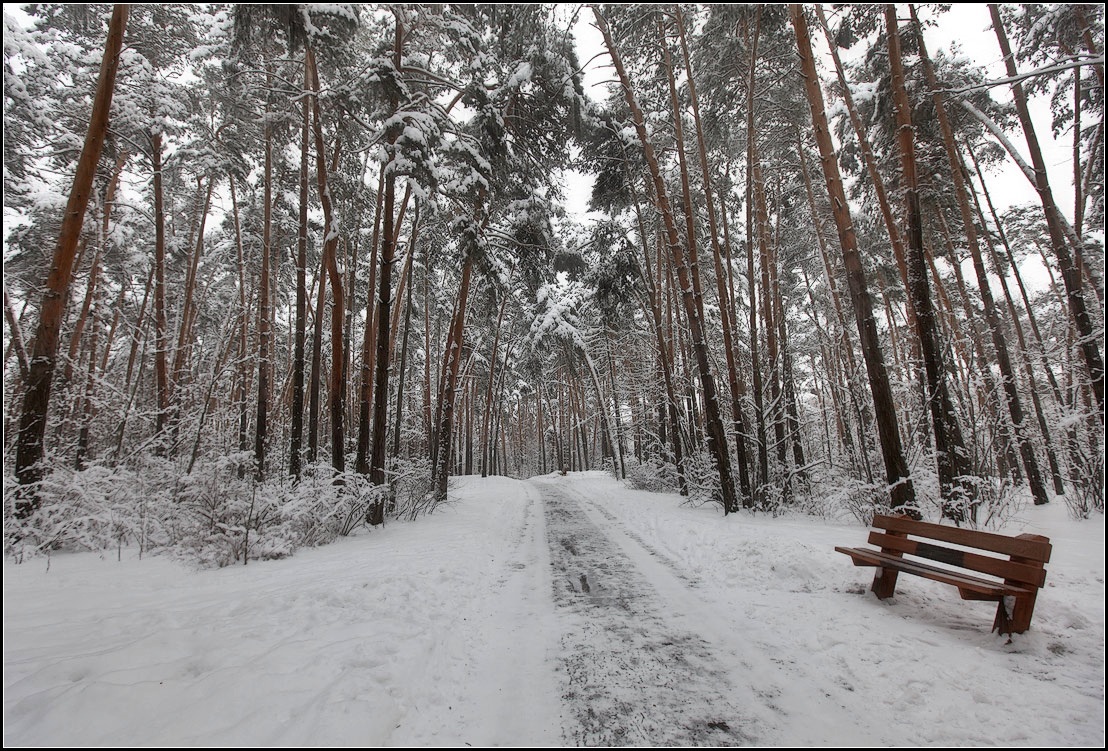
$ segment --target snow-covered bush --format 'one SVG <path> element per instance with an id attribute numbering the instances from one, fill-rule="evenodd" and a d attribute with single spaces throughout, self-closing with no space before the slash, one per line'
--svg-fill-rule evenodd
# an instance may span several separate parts
<path id="1" fill-rule="evenodd" d="M 336 481 L 329 466 L 322 464 L 307 468 L 299 484 L 283 476 L 259 483 L 253 480 L 252 453 L 242 452 L 210 461 L 199 461 L 192 472 L 181 476 L 173 462 L 153 457 L 136 458 L 130 466 L 93 465 L 80 471 L 61 465 L 49 468 L 40 486 L 40 506 L 22 518 L 15 513 L 18 485 L 13 478 L 5 478 L 5 555 L 17 561 L 59 550 L 115 551 L 118 557 L 124 546 L 137 546 L 140 557 L 148 551 L 166 553 L 205 567 L 285 557 L 300 548 L 325 544 L 363 524 L 367 506 L 376 491 L 365 477 L 350 472 Z"/>
<path id="2" fill-rule="evenodd" d="M 840 492 L 843 506 L 860 522 L 866 526 L 870 526 L 875 515 L 889 513 L 888 495 L 884 484 L 874 483 L 867 483 L 854 478 L 844 477 Z"/>
<path id="3" fill-rule="evenodd" d="M 37 490 L 40 502 L 33 512 L 21 518 L 15 513 L 17 482 L 5 480 L 5 554 L 18 560 L 59 550 L 116 551 L 119 556 L 122 546 L 141 542 L 144 537 L 142 525 L 143 484 L 135 472 L 127 469 L 113 469 L 96 463 L 81 471 L 66 465 L 56 466 L 46 473 Z"/>
<path id="4" fill-rule="evenodd" d="M 648 461 L 640 463 L 628 463 L 626 481 L 633 488 L 653 492 L 676 492 L 679 486 L 676 466 L 671 462 L 660 461 L 656 462 Z"/>
<path id="5" fill-rule="evenodd" d="M 973 481 L 975 486 L 974 499 L 965 504 L 966 508 L 962 520 L 968 526 L 979 528 L 999 529 L 1004 527 L 1009 520 L 1018 513 L 1022 505 L 1020 495 L 1016 493 L 1016 489 L 1007 478 L 978 478 L 963 478 L 963 481 Z"/>
<path id="6" fill-rule="evenodd" d="M 719 473 L 710 454 L 705 451 L 692 452 L 684 458 L 684 466 L 686 483 L 688 490 L 688 504 L 697 505 L 712 502 L 722 505 L 722 497 Z"/>
<path id="7" fill-rule="evenodd" d="M 426 458 L 395 460 L 391 469 L 393 496 L 387 508 L 396 519 L 414 520 L 418 515 L 432 513 L 437 506 L 432 489 L 430 460 Z"/>
<path id="8" fill-rule="evenodd" d="M 321 463 L 307 469 L 297 484 L 284 477 L 256 483 L 250 471 L 239 477 L 239 467 L 242 461 L 251 462 L 249 453 L 221 458 L 183 478 L 177 496 L 177 512 L 174 518 L 174 553 L 207 566 L 223 566 L 251 559 L 265 560 L 286 557 L 299 548 L 322 545 L 350 532 L 362 523 L 374 490 L 365 477 L 352 472 L 335 477 L 329 466 Z"/>
<path id="9" fill-rule="evenodd" d="M 1101 513 L 1105 512 L 1104 456 L 1096 445 L 1091 446 L 1071 437 L 1068 441 L 1071 467 L 1065 498 L 1071 514 L 1075 518 L 1089 518 L 1094 511 Z"/>

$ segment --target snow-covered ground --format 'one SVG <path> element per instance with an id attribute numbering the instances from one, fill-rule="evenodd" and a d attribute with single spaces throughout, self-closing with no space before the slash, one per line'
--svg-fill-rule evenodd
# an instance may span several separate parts
<path id="1" fill-rule="evenodd" d="M 867 592 L 873 569 L 855 567 L 833 546 L 864 544 L 865 529 L 806 517 L 722 516 L 715 507 L 682 507 L 678 497 L 632 491 L 599 473 L 518 480 L 459 478 L 450 505 L 414 523 L 394 524 L 281 560 L 199 572 L 165 559 L 74 554 L 4 565 L 4 745 L 799 745 L 1100 746 L 1104 745 L 1104 518 L 1072 522 L 1062 504 L 1024 508 L 1005 531 L 1047 534 L 1055 549 L 1030 631 L 1009 641 L 990 632 L 995 605 L 961 601 L 952 587 L 902 575 L 896 597 L 882 603 Z"/>

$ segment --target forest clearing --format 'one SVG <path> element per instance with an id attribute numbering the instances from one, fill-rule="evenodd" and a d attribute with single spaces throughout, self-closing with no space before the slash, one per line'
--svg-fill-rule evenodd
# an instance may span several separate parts
<path id="1" fill-rule="evenodd" d="M 1104 734 L 1104 6 L 1091 4 L 827 5 L 36 4 L 4 7 L 4 401 L 5 741 L 15 744 L 748 745 L 1102 745 Z M 1037 605 L 1017 579 L 958 587 L 904 575 L 890 600 L 834 548 L 861 546 L 873 520 L 928 521 L 960 540 L 1037 533 L 1054 545 Z M 1026 633 L 989 634 L 990 604 L 1015 596 Z"/>

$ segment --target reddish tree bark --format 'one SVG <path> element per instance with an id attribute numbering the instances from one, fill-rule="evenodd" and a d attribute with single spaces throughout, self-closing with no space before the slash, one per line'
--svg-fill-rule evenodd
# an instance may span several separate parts
<path id="1" fill-rule="evenodd" d="M 111 18 L 88 130 L 76 170 L 48 277 L 26 383 L 16 454 L 16 475 L 21 486 L 34 485 L 42 479 L 45 430 L 52 381 L 55 370 L 61 323 L 68 294 L 75 255 L 95 175 L 107 129 L 129 6 L 116 4 Z M 17 515 L 28 516 L 39 504 L 38 494 L 25 494 L 15 502 Z"/>

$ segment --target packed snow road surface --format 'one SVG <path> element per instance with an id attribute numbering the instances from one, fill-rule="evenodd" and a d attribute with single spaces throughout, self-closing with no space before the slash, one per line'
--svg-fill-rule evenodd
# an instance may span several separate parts
<path id="1" fill-rule="evenodd" d="M 567 713 L 566 741 L 575 746 L 632 746 L 747 745 L 755 740 L 747 713 L 736 700 L 740 695 L 721 666 L 726 664 L 714 655 L 714 646 L 700 634 L 700 625 L 709 620 L 703 607 L 682 590 L 687 586 L 605 518 L 596 519 L 587 509 L 587 502 L 563 483 L 536 482 L 542 495 L 554 574 L 554 601 L 567 612 L 560 652 L 567 684 L 563 692 Z"/>
<path id="2" fill-rule="evenodd" d="M 992 604 L 962 602 L 944 586 L 911 577 L 888 602 L 865 593 L 872 571 L 853 567 L 832 548 L 865 540 L 862 526 L 797 515 L 777 519 L 682 506 L 679 497 L 631 491 L 598 472 L 529 480 L 458 478 L 449 505 L 414 523 L 396 523 L 280 560 L 200 572 L 161 556 L 69 554 L 4 566 L 4 745 L 188 745 L 533 746 L 539 745 L 1008 746 L 1104 745 L 1104 519 L 1068 520 L 1063 503 L 1024 508 L 1005 531 L 1045 533 L 1056 546 L 1030 631 L 1008 642 L 990 633 Z"/>

